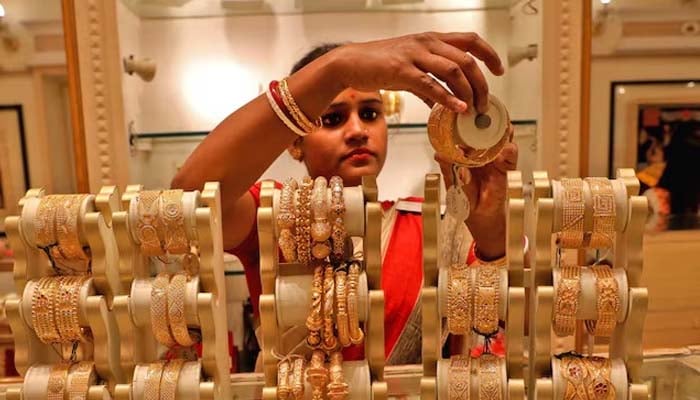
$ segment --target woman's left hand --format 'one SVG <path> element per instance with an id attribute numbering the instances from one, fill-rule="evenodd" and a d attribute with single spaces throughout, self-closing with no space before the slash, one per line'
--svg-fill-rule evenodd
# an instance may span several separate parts
<path id="1" fill-rule="evenodd" d="M 516 169 L 518 154 L 518 148 L 514 143 L 508 142 L 494 161 L 481 167 L 469 169 L 461 168 L 462 173 L 461 180 L 466 184 L 462 187 L 470 202 L 470 213 L 466 223 L 477 245 L 477 254 L 481 259 L 490 260 L 502 257 L 505 253 L 506 217 L 507 181 L 507 172 Z M 440 165 L 445 184 L 449 188 L 452 184 L 452 164 L 447 160 L 436 154 L 435 159 Z M 509 135 L 513 135 L 513 126 L 509 125 Z"/>

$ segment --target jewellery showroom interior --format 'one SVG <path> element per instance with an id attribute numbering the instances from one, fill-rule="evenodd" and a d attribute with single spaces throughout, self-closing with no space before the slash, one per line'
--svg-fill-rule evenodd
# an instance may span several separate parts
<path id="1" fill-rule="evenodd" d="M 591 400 L 696 399 L 700 389 L 700 0 L 0 0 L 0 400 L 343 399 L 510 399 Z M 449 81 L 445 88 L 464 100 L 464 83 L 475 100 L 465 108 L 432 97 L 425 83 L 432 78 Z M 482 60 L 455 71 L 461 82 L 438 65 L 447 59 Z M 400 81 L 400 70 L 408 65 L 423 76 Z"/>

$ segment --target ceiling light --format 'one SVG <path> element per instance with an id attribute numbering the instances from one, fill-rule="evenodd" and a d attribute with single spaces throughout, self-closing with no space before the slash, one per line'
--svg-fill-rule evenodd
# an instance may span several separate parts
<path id="1" fill-rule="evenodd" d="M 604 5 L 607 5 L 611 3 L 611 0 L 600 0 L 600 3 Z"/>
<path id="2" fill-rule="evenodd" d="M 0 4 L 0 18 L 4 17 L 5 15 L 5 10 L 2 4 Z"/>

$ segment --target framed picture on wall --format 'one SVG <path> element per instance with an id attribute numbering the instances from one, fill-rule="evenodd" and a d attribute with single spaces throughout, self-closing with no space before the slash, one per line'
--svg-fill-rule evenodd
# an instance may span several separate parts
<path id="1" fill-rule="evenodd" d="M 0 232 L 4 232 L 4 220 L 6 216 L 18 213 L 17 202 L 25 193 L 29 186 L 28 168 L 22 105 L 0 105 Z"/>
<path id="2" fill-rule="evenodd" d="M 641 193 L 647 196 L 656 214 L 667 215 L 691 215 L 697 217 L 700 206 L 700 179 L 696 176 L 700 169 L 700 79 L 679 81 L 657 81 L 613 82 L 611 86 L 610 173 L 621 167 L 634 167 L 641 184 Z"/>

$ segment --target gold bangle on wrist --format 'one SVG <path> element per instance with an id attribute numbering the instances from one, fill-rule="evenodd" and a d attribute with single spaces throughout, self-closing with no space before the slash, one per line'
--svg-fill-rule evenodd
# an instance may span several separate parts
<path id="1" fill-rule="evenodd" d="M 331 197 L 331 201 L 332 223 L 333 223 L 331 236 L 332 240 L 332 259 L 335 263 L 339 263 L 343 261 L 345 249 L 345 242 L 347 234 L 346 229 L 344 224 L 344 220 L 346 209 L 343 190 L 344 188 L 342 178 L 334 176 L 330 179 Z"/>
<path id="2" fill-rule="evenodd" d="M 67 362 L 59 362 L 51 367 L 48 380 L 47 393 L 46 400 L 63 400 L 66 395 L 68 374 L 71 364 Z"/>
<path id="3" fill-rule="evenodd" d="M 311 208 L 313 220 L 310 231 L 313 244 L 311 252 L 314 258 L 318 260 L 323 260 L 330 255 L 331 249 L 329 239 L 332 233 L 331 226 L 328 220 L 329 208 L 327 198 L 327 181 L 325 177 L 320 176 L 315 179 L 311 199 Z"/>
<path id="4" fill-rule="evenodd" d="M 177 389 L 180 372 L 185 361 L 181 359 L 174 359 L 168 361 L 163 368 L 162 377 L 160 385 L 160 389 L 159 400 L 176 400 Z"/>
<path id="5" fill-rule="evenodd" d="M 610 359 L 594 356 L 584 358 L 584 364 L 588 370 L 588 376 L 586 382 L 586 390 L 589 400 L 614 400 L 616 397 L 616 391 L 614 386 L 611 381 L 612 364 Z"/>
<path id="6" fill-rule="evenodd" d="M 69 379 L 67 388 L 68 394 L 68 398 L 71 400 L 87 400 L 91 382 L 95 376 L 94 361 L 83 361 L 73 365 L 69 373 Z"/>
<path id="7" fill-rule="evenodd" d="M 464 264 L 452 264 L 448 270 L 448 280 L 447 295 L 448 299 L 447 310 L 447 324 L 448 330 L 451 334 L 462 335 L 469 333 L 472 326 L 472 312 L 471 285 L 471 272 L 469 267 Z"/>
<path id="8" fill-rule="evenodd" d="M 161 384 L 164 366 L 166 361 L 159 360 L 153 363 L 150 363 L 147 370 L 144 388 L 143 400 L 160 400 L 161 388 Z"/>
<path id="9" fill-rule="evenodd" d="M 311 235 L 310 231 L 311 219 L 310 203 L 313 181 L 309 176 L 305 176 L 302 181 L 297 190 L 297 200 L 295 210 L 295 240 L 297 247 L 297 259 L 300 264 L 308 265 L 310 258 L 310 247 Z"/>
<path id="10" fill-rule="evenodd" d="M 160 191 L 141 191 L 136 199 L 138 202 L 138 218 L 136 230 L 137 236 L 140 242 L 141 252 L 147 256 L 161 256 L 165 254 L 161 240 L 161 224 L 159 212 L 160 208 L 159 205 L 161 200 Z"/>
<path id="11" fill-rule="evenodd" d="M 470 355 L 455 355 L 451 357 L 448 372 L 448 400 L 461 400 L 470 398 L 471 382 L 471 359 Z"/>
<path id="12" fill-rule="evenodd" d="M 286 78 L 279 81 L 279 92 L 285 106 L 286 106 L 297 125 L 303 129 L 306 134 L 310 133 L 316 130 L 318 126 L 311 122 L 304 112 L 299 108 L 288 87 L 287 80 Z"/>
<path id="13" fill-rule="evenodd" d="M 616 218 L 616 203 L 614 191 L 611 182 L 606 178 L 586 178 L 585 180 L 588 184 L 590 189 L 593 203 L 593 230 L 590 236 L 588 247 L 595 248 L 607 248 L 614 246 L 616 234 L 615 228 Z"/>
<path id="14" fill-rule="evenodd" d="M 325 365 L 325 353 L 320 350 L 314 350 L 308 367 L 306 371 L 307 380 L 312 387 L 313 392 L 312 395 L 312 400 L 323 400 L 323 395 L 326 385 L 329 380 L 329 372 Z"/>
<path id="15" fill-rule="evenodd" d="M 583 181 L 579 178 L 570 179 L 568 178 L 561 179 L 562 195 L 561 201 L 562 215 L 562 224 L 561 231 L 558 236 L 559 245 L 563 248 L 578 248 L 582 247 L 584 238 L 584 215 L 585 205 L 583 191 Z"/>
<path id="16" fill-rule="evenodd" d="M 298 187 L 297 181 L 293 178 L 288 178 L 285 182 L 281 191 L 279 211 L 276 220 L 278 226 L 279 232 L 278 244 L 282 252 L 284 260 L 290 263 L 296 262 L 297 258 L 296 250 L 296 246 L 294 238 L 295 221 L 294 212 L 294 195 Z"/>
<path id="17" fill-rule="evenodd" d="M 479 400 L 501 400 L 502 396 L 501 377 L 500 364 L 501 360 L 496 356 L 492 354 L 484 353 L 479 358 L 479 367 L 478 371 L 479 387 L 478 396 Z"/>
<path id="18" fill-rule="evenodd" d="M 360 326 L 359 320 L 358 289 L 359 285 L 360 269 L 359 263 L 355 261 L 350 264 L 348 276 L 347 305 L 349 330 L 349 334 L 351 343 L 356 345 L 362 343 L 364 339 L 364 334 Z"/>
<path id="19" fill-rule="evenodd" d="M 580 357 L 572 355 L 567 355 L 561 358 L 560 369 L 560 374 L 567 382 L 564 400 L 588 400 L 585 387 L 585 382 L 588 376 L 588 370 L 584 364 L 583 359 Z"/>
<path id="20" fill-rule="evenodd" d="M 322 346 L 325 351 L 333 351 L 337 346 L 337 339 L 334 334 L 334 302 L 335 284 L 333 267 L 329 264 L 325 267 L 324 276 L 324 287 L 323 310 L 323 341 Z"/>
<path id="21" fill-rule="evenodd" d="M 487 336 L 497 332 L 499 327 L 500 268 L 492 265 L 479 265 L 477 269 L 476 294 L 474 308 L 474 329 L 480 334 Z"/>
<path id="22" fill-rule="evenodd" d="M 596 265 L 590 268 L 593 272 L 596 280 L 597 296 L 596 306 L 598 315 L 597 320 L 588 320 L 585 322 L 588 332 L 595 336 L 610 337 L 615 329 L 617 322 L 617 314 L 621 306 L 618 283 L 614 276 L 612 268 L 602 265 Z"/>
<path id="23" fill-rule="evenodd" d="M 573 334 L 575 329 L 581 286 L 580 278 L 581 276 L 581 267 L 572 265 L 570 266 L 562 266 L 560 269 L 560 277 L 558 283 L 553 313 L 553 328 L 556 335 L 560 337 L 567 336 Z"/>
<path id="24" fill-rule="evenodd" d="M 277 381 L 277 400 L 287 400 L 291 392 L 291 389 L 289 385 L 289 379 L 291 367 L 290 363 L 288 359 L 282 359 L 278 364 Z"/>
<path id="25" fill-rule="evenodd" d="M 32 315 L 32 324 L 36 334 L 40 341 L 46 344 L 60 343 L 60 335 L 55 318 L 54 308 L 56 293 L 56 282 L 54 277 L 44 277 L 39 280 L 35 286 L 32 298 L 31 317 Z"/>
<path id="26" fill-rule="evenodd" d="M 163 246 L 165 251 L 170 254 L 183 254 L 190 252 L 190 245 L 185 226 L 185 220 L 182 201 L 183 199 L 183 190 L 165 190 L 161 192 L 159 216 L 163 227 Z"/>
<path id="27" fill-rule="evenodd" d="M 172 278 L 167 288 L 167 311 L 168 321 L 174 340 L 181 346 L 188 347 L 194 345 L 196 341 L 189 333 L 185 314 L 185 307 L 186 287 L 188 279 L 184 273 L 177 273 Z"/>
<path id="28" fill-rule="evenodd" d="M 338 341 L 341 347 L 348 347 L 351 343 L 349 332 L 349 323 L 347 309 L 347 292 L 346 288 L 347 276 L 347 272 L 343 270 L 338 270 L 335 272 L 336 300 L 336 324 L 338 335 Z"/>
<path id="29" fill-rule="evenodd" d="M 349 386 L 346 382 L 343 373 L 342 364 L 343 360 L 341 352 L 334 352 L 330 354 L 329 371 L 330 378 L 327 387 L 327 392 L 329 400 L 341 400 L 346 399 L 349 393 Z"/>
<path id="30" fill-rule="evenodd" d="M 175 346 L 176 343 L 171 333 L 168 321 L 168 304 L 167 291 L 169 284 L 170 278 L 169 274 L 165 272 L 160 272 L 155 278 L 152 283 L 151 294 L 151 302 L 150 306 L 152 330 L 154 336 L 159 343 L 169 348 Z"/>

